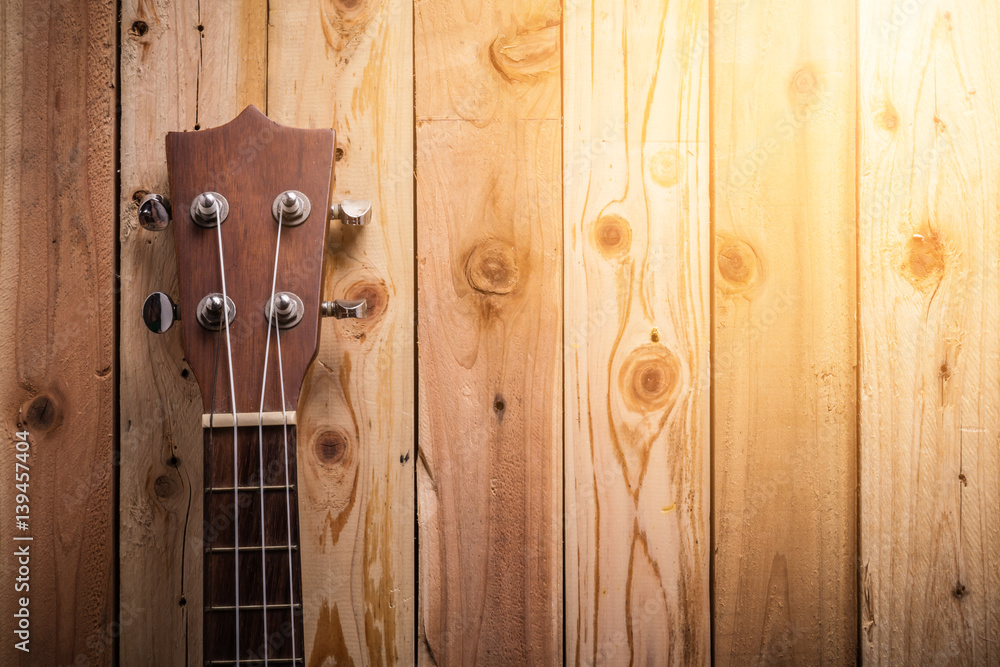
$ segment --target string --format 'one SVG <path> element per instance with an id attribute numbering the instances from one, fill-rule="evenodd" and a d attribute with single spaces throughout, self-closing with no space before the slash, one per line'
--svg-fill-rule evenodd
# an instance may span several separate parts
<path id="1" fill-rule="evenodd" d="M 266 390 L 267 375 L 272 324 L 274 320 L 276 283 L 283 215 L 283 207 L 279 206 L 278 228 L 270 297 L 268 302 L 270 306 L 268 310 L 268 330 L 265 349 L 264 364 L 258 420 L 259 438 L 260 505 L 261 511 L 261 550 L 264 634 L 264 660 L 266 666 L 269 658 L 269 644 L 267 630 L 267 621 L 266 608 L 267 604 L 266 583 L 265 531 L 264 510 L 264 476 L 263 453 L 263 420 L 264 402 Z"/>
<path id="2" fill-rule="evenodd" d="M 221 226 L 220 206 L 216 200 L 215 209 L 217 234 L 220 263 L 223 304 L 224 324 L 226 337 L 231 404 L 233 420 L 233 461 L 234 491 L 234 552 L 235 574 L 235 624 L 236 666 L 240 665 L 240 635 L 239 612 L 240 601 L 239 590 L 239 503 L 238 492 L 239 486 L 238 471 L 237 424 L 237 412 L 235 396 L 235 386 L 233 373 L 232 350 L 229 322 L 229 312 L 225 273 Z"/>
<path id="3" fill-rule="evenodd" d="M 292 664 L 296 664 L 296 655 L 294 582 L 292 542 L 291 503 L 290 492 L 288 434 L 287 425 L 286 398 L 284 389 L 283 366 L 280 341 L 280 327 L 274 327 L 278 358 L 279 381 L 282 416 L 284 451 L 284 463 L 287 534 L 287 544 L 289 583 L 289 600 Z M 268 326 L 268 335 L 265 350 L 265 379 L 266 374 L 270 340 L 271 324 L 275 307 L 274 300 L 276 288 L 276 280 L 282 223 L 282 213 L 279 206 L 279 225 L 273 274 L 272 278 L 271 303 Z M 263 414 L 263 395 L 264 389 L 262 386 L 262 396 L 259 414 Z M 262 421 L 259 427 L 262 433 Z"/>
<path id="4" fill-rule="evenodd" d="M 220 355 L 222 338 L 221 329 L 217 336 L 213 366 L 212 392 L 210 405 L 212 410 L 209 415 L 208 444 L 204 468 L 207 472 L 206 479 L 206 491 L 210 492 L 214 489 L 214 485 L 212 481 L 214 472 L 213 462 L 214 442 L 214 418 L 216 410 L 217 381 L 218 377 L 218 367 Z M 188 656 L 185 652 L 185 667 L 188 667 Z M 185 636 L 185 649 L 187 649 L 187 636 Z M 207 506 L 207 500 L 208 496 L 206 494 L 206 513 L 208 513 Z"/>
<path id="5" fill-rule="evenodd" d="M 286 502 L 287 536 L 290 610 L 291 622 L 291 633 L 292 665 L 296 664 L 294 592 L 292 541 L 291 501 L 290 496 L 289 461 L 288 427 L 285 405 L 285 398 L 281 349 L 280 340 L 280 331 L 276 328 L 275 334 L 277 346 L 279 375 L 279 381 L 281 389 L 281 398 L 283 429 L 284 447 L 285 497 Z"/>

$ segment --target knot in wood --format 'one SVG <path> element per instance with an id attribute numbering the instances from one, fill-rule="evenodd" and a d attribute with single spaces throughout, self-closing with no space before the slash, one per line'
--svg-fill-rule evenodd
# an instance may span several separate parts
<path id="1" fill-rule="evenodd" d="M 646 344 L 632 351 L 622 365 L 619 375 L 619 387 L 626 405 L 632 411 L 642 413 L 661 410 L 673 403 L 678 392 L 681 374 L 681 364 L 676 354 L 660 344 Z"/>
<path id="2" fill-rule="evenodd" d="M 796 71 L 793 75 L 789 85 L 789 94 L 792 102 L 796 107 L 806 106 L 812 103 L 818 94 L 819 90 L 819 77 L 812 65 L 805 65 Z"/>
<path id="3" fill-rule="evenodd" d="M 175 494 L 178 489 L 178 483 L 168 475 L 161 475 L 156 478 L 153 485 L 153 489 L 156 496 L 162 499 L 165 499 Z"/>
<path id="4" fill-rule="evenodd" d="M 558 72 L 560 65 L 560 26 L 556 24 L 533 28 L 518 29 L 512 37 L 502 36 L 495 39 L 490 47 L 490 60 L 497 72 L 508 82 L 534 80 L 545 74 Z"/>
<path id="5" fill-rule="evenodd" d="M 21 422 L 30 430 L 46 432 L 58 425 L 61 415 L 55 400 L 46 394 L 39 394 L 29 401 L 21 409 Z"/>
<path id="6" fill-rule="evenodd" d="M 650 158 L 649 169 L 650 175 L 654 182 L 662 187 L 672 187 L 679 182 L 684 171 L 684 162 L 680 153 L 677 149 L 669 147 L 663 147 Z"/>
<path id="7" fill-rule="evenodd" d="M 315 442 L 315 449 L 318 459 L 323 463 L 331 465 L 336 465 L 341 463 L 345 458 L 349 450 L 350 442 L 349 436 L 341 429 L 320 431 L 317 435 Z"/>
<path id="8" fill-rule="evenodd" d="M 877 127 L 886 132 L 893 132 L 898 128 L 899 122 L 899 114 L 891 103 L 887 103 L 886 107 L 876 115 L 875 120 Z"/>
<path id="9" fill-rule="evenodd" d="M 593 227 L 592 238 L 593 243 L 605 258 L 611 259 L 629 253 L 631 242 L 631 228 L 627 221 L 619 215 L 609 214 L 599 218 Z"/>
<path id="10" fill-rule="evenodd" d="M 905 256 L 903 262 L 902 271 L 909 282 L 922 291 L 932 290 L 941 281 L 945 268 L 945 247 L 936 233 L 914 233 L 907 242 Z"/>
<path id="11" fill-rule="evenodd" d="M 503 295 L 512 292 L 518 283 L 519 273 L 519 268 L 513 248 L 496 240 L 490 240 L 476 246 L 470 255 L 466 265 L 466 276 L 469 283 L 475 290 L 487 294 Z"/>
<path id="12" fill-rule="evenodd" d="M 352 285 L 347 291 L 346 300 L 365 300 L 367 305 L 367 317 L 355 321 L 359 324 L 368 324 L 383 315 L 387 307 L 388 293 L 384 282 L 375 283 L 365 282 L 359 282 Z"/>
<path id="13" fill-rule="evenodd" d="M 717 255 L 717 268 L 720 279 L 719 286 L 725 291 L 731 293 L 744 292 L 754 287 L 758 282 L 761 270 L 759 257 L 749 244 L 739 239 L 732 238 L 721 241 Z"/>

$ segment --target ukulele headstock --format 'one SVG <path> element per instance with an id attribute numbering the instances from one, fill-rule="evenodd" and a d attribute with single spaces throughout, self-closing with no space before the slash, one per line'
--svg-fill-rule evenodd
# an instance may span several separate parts
<path id="1" fill-rule="evenodd" d="M 162 334 L 179 318 L 185 356 L 201 388 L 205 413 L 221 413 L 238 412 L 257 412 L 260 406 L 265 360 L 268 356 L 263 411 L 295 410 L 303 377 L 317 350 L 320 316 L 327 314 L 343 317 L 364 317 L 365 302 L 322 302 L 321 294 L 325 241 L 330 214 L 346 224 L 366 224 L 370 218 L 370 204 L 353 200 L 330 206 L 330 191 L 334 158 L 334 130 L 281 127 L 250 105 L 230 123 L 209 130 L 168 133 L 166 143 L 171 199 L 155 194 L 147 195 L 140 204 L 139 219 L 144 229 L 162 231 L 172 218 L 177 250 L 179 278 L 179 303 L 159 291 L 148 296 L 142 314 L 149 329 Z M 231 394 L 229 376 L 230 352 L 233 378 Z M 278 363 L 278 331 L 280 335 L 280 373 Z"/>

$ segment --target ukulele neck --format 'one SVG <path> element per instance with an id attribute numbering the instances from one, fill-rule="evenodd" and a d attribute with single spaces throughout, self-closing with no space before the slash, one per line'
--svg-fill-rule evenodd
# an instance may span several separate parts
<path id="1" fill-rule="evenodd" d="M 235 430 L 232 414 L 205 415 L 204 422 L 205 465 L 204 564 L 204 656 L 206 665 L 262 665 L 266 653 L 268 665 L 303 665 L 302 598 L 296 475 L 296 430 L 293 412 L 286 413 L 292 423 L 285 425 L 281 413 L 237 414 Z"/>

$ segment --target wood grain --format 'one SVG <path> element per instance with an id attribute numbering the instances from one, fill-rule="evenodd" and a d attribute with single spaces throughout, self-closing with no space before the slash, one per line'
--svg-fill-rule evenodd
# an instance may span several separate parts
<path id="1" fill-rule="evenodd" d="M 419 576 L 418 663 L 426 665 L 503 664 L 559 664 L 562 660 L 561 282 L 560 91 L 560 10 L 558 2 L 452 2 L 417 3 L 415 33 L 417 177 L 417 248 L 419 367 L 419 466 L 418 470 Z"/>
<path id="2" fill-rule="evenodd" d="M 233 119 L 248 103 L 264 107 L 266 78 L 266 3 L 262 0 L 231 0 L 208 3 L 191 0 L 126 0 L 121 7 L 121 196 L 120 261 L 122 277 L 120 341 L 121 386 L 120 393 L 121 466 L 120 487 L 121 664 L 130 665 L 198 664 L 202 657 L 202 436 L 200 422 L 202 403 L 195 378 L 182 359 L 180 326 L 159 337 L 148 333 L 139 316 L 141 303 L 149 292 L 159 290 L 178 296 L 173 232 L 153 234 L 138 227 L 136 217 L 137 200 L 147 191 L 168 194 L 165 133 L 220 125 Z"/>
<path id="3" fill-rule="evenodd" d="M 853 3 L 779 0 L 763 3 L 722 0 L 713 16 L 713 202 L 715 282 L 713 370 L 714 488 L 714 657 L 717 664 L 848 664 L 857 658 L 856 558 L 857 491 L 855 271 L 855 73 L 856 17 Z"/>
<path id="4" fill-rule="evenodd" d="M 866 664 L 996 664 L 1000 659 L 1000 391 L 997 380 L 1000 346 L 995 333 L 1000 325 L 998 267 L 1000 172 L 995 158 L 1000 141 L 1000 55 L 1000 8 L 993 2 L 944 3 L 935 0 L 914 4 L 869 0 L 860 3 L 860 152 L 861 482 L 862 651 Z"/>
<path id="5" fill-rule="evenodd" d="M 415 597 L 414 488 L 414 354 L 412 3 L 406 0 L 308 2 L 271 0 L 268 41 L 268 108 L 273 120 L 301 127 L 334 127 L 338 138 L 334 199 L 361 198 L 373 201 L 373 222 L 363 229 L 346 229 L 335 223 L 330 230 L 324 298 L 367 299 L 370 317 L 359 321 L 323 321 L 318 358 L 306 382 L 299 410 L 301 510 L 307 665 L 410 665 L 414 658 Z"/>
<path id="6" fill-rule="evenodd" d="M 652 8 L 622 2 L 568 3 L 564 26 L 564 190 L 566 269 L 565 295 L 566 497 L 566 647 L 568 664 L 706 665 L 710 662 L 709 563 L 709 298 L 710 294 L 709 161 L 708 1 L 691 0 Z"/>
<path id="7" fill-rule="evenodd" d="M 0 5 L 0 153 L 0 287 L 6 302 L 0 310 L 0 363 L 5 370 L 0 385 L 0 505 L 6 515 L 0 523 L 3 633 L 0 660 L 3 665 L 111 664 L 114 652 L 114 478 L 115 278 L 114 271 L 115 3 L 68 1 L 54 2 L 6 2 Z M 15 528 L 16 494 L 15 463 L 28 464 L 28 531 Z M 15 649 L 16 614 L 20 597 L 29 597 L 30 654 Z M 15 458 L 15 430 L 27 430 L 31 448 L 26 461 Z M 17 579 L 21 565 L 30 567 L 29 580 Z M 27 562 L 13 554 L 22 546 L 28 546 Z M 14 538 L 27 536 L 34 540 L 15 542 Z M 16 583 L 29 585 L 15 592 Z"/>

